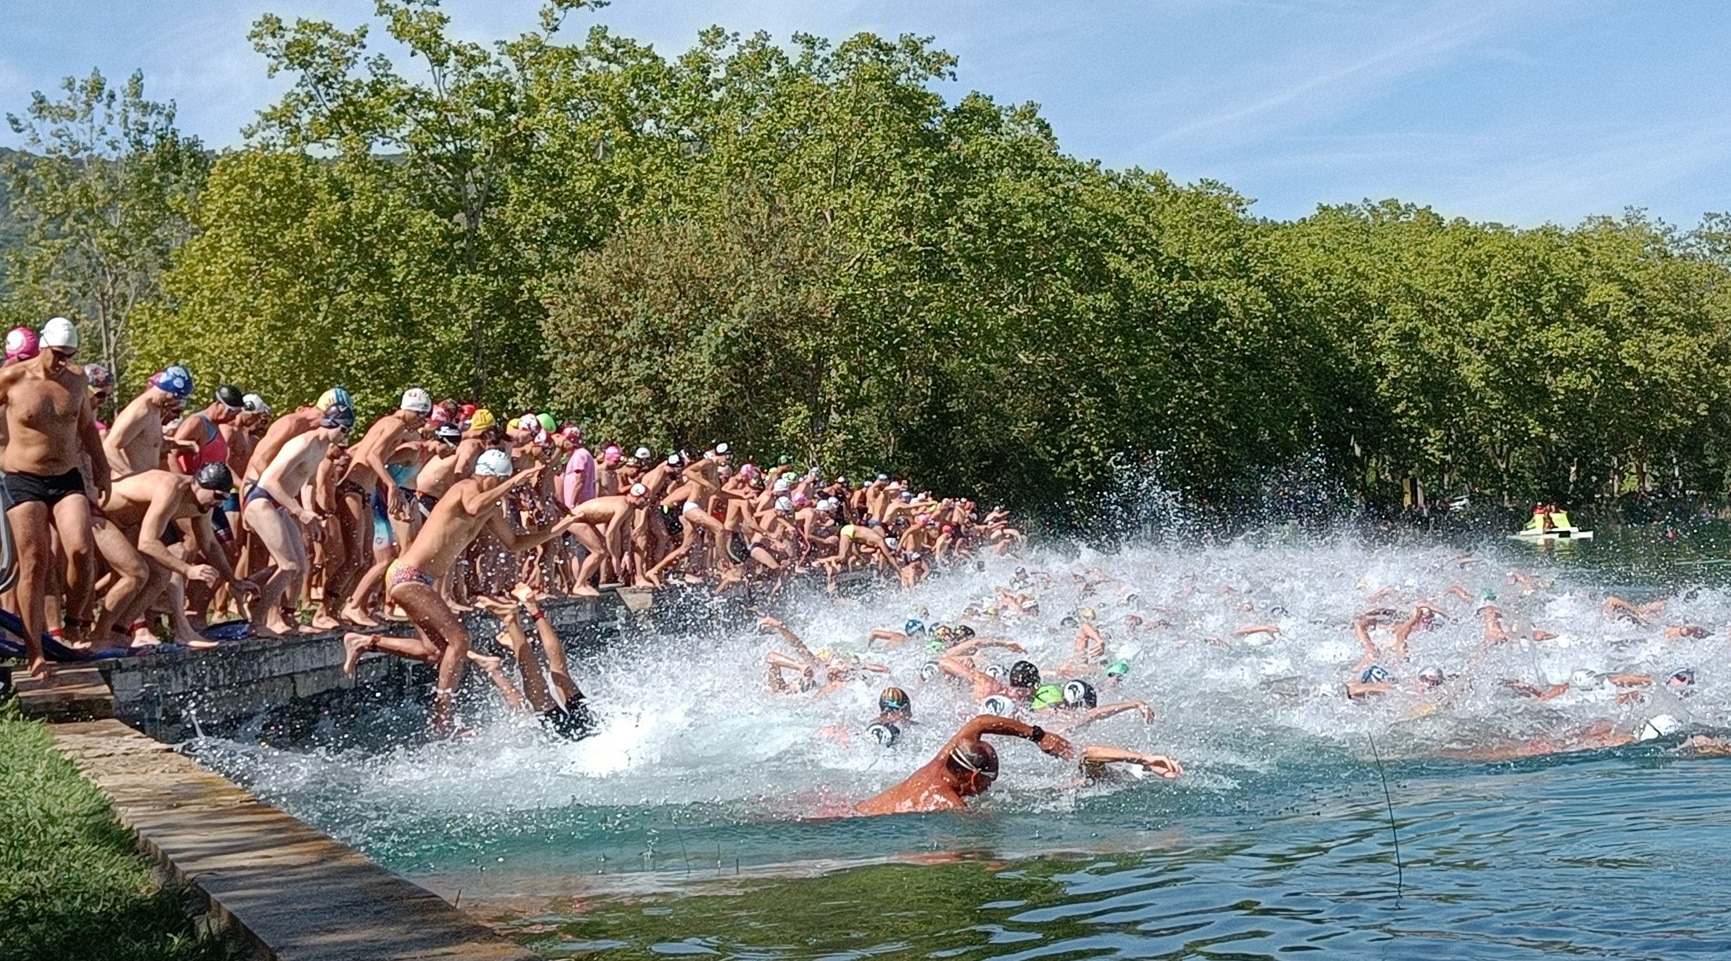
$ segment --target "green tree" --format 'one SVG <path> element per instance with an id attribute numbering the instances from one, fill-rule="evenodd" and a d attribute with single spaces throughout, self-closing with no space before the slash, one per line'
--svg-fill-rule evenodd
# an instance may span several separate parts
<path id="1" fill-rule="evenodd" d="M 142 73 L 134 73 L 123 86 L 113 86 L 96 70 L 84 79 L 66 77 L 58 100 L 36 91 L 24 115 L 7 114 L 8 123 L 29 151 L 0 158 L 0 171 L 8 180 L 12 214 L 22 225 L 22 243 L 6 251 L 9 311 L 18 320 L 37 324 L 46 313 L 66 313 L 95 335 L 98 358 L 118 375 L 129 361 L 129 322 L 135 310 L 161 298 L 160 278 L 175 247 L 189 235 L 189 212 L 209 165 L 198 140 L 181 135 L 174 126 L 175 106 L 145 99 Z"/>

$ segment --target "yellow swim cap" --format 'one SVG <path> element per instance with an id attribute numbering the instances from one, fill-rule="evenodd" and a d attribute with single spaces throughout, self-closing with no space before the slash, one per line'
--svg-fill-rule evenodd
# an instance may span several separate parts
<path id="1" fill-rule="evenodd" d="M 490 410 L 483 408 L 475 411 L 468 425 L 468 430 L 481 431 L 496 426 L 496 419 Z"/>

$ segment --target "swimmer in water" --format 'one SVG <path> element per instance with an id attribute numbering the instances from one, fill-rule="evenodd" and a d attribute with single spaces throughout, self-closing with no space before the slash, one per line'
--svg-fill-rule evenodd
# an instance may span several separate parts
<path id="1" fill-rule="evenodd" d="M 856 813 L 870 816 L 901 813 L 919 813 L 961 809 L 966 806 L 966 799 L 984 793 L 997 778 L 999 767 L 997 751 L 981 738 L 990 735 L 1012 737 L 1033 741 L 1042 751 L 1054 757 L 1072 759 L 1077 756 L 1074 746 L 1060 736 L 1010 718 L 982 715 L 969 720 L 928 762 L 897 785 L 857 805 Z"/>
<path id="2" fill-rule="evenodd" d="M 814 652 L 780 620 L 772 617 L 763 617 L 759 626 L 777 631 L 794 651 L 798 659 L 773 650 L 765 657 L 769 666 L 768 681 L 770 688 L 777 693 L 808 690 L 817 685 L 819 671 L 823 673 L 824 681 L 817 695 L 822 696 L 856 678 L 861 671 L 889 673 L 887 665 L 861 660 L 857 654 L 833 652 L 827 649 Z M 793 671 L 799 680 L 792 686 L 784 678 L 783 671 Z"/>
<path id="3" fill-rule="evenodd" d="M 1145 723 L 1152 723 L 1155 714 L 1150 706 L 1141 700 L 1119 702 L 1102 705 L 1098 703 L 1098 694 L 1092 684 L 1083 680 L 1071 680 L 1062 685 L 1050 684 L 1037 688 L 1031 703 L 1034 712 L 1052 715 L 1048 724 L 1053 730 L 1068 734 L 1088 725 L 1120 714 L 1134 711 L 1140 713 Z"/>
<path id="4" fill-rule="evenodd" d="M 1041 684 L 1040 670 L 1032 662 L 1020 660 L 1011 665 L 1004 682 L 976 668 L 967 659 L 947 653 L 938 663 L 943 672 L 971 684 L 973 700 L 982 701 L 994 696 L 1003 696 L 1015 703 L 1026 706 L 1032 702 L 1034 692 Z"/>

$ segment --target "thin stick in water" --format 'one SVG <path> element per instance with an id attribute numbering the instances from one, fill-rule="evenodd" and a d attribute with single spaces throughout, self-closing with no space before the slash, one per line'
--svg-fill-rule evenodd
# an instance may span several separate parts
<path id="1" fill-rule="evenodd" d="M 1385 796 L 1397 869 L 1397 899 L 1401 897 L 1404 885 L 1404 870 L 1399 847 L 1398 832 L 1392 805 L 1392 797 L 1387 781 L 1383 763 L 1372 736 L 1367 731 L 1367 740 L 1369 740 Z"/>

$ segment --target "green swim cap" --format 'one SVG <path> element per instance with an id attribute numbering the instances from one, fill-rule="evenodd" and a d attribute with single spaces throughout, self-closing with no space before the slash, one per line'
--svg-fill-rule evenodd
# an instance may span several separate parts
<path id="1" fill-rule="evenodd" d="M 940 640 L 932 640 L 927 643 L 925 650 L 929 653 L 941 653 L 947 649 L 944 642 Z"/>
<path id="2" fill-rule="evenodd" d="M 1054 684 L 1046 684 L 1036 689 L 1033 695 L 1032 704 L 1034 710 L 1041 710 L 1060 705 L 1064 703 L 1063 688 Z"/>
<path id="3" fill-rule="evenodd" d="M 537 419 L 542 429 L 551 434 L 557 432 L 557 422 L 549 413 L 543 412 L 538 415 Z"/>
<path id="4" fill-rule="evenodd" d="M 1107 677 L 1121 677 L 1128 673 L 1129 666 L 1126 661 L 1118 660 L 1108 665 L 1105 672 Z"/>

